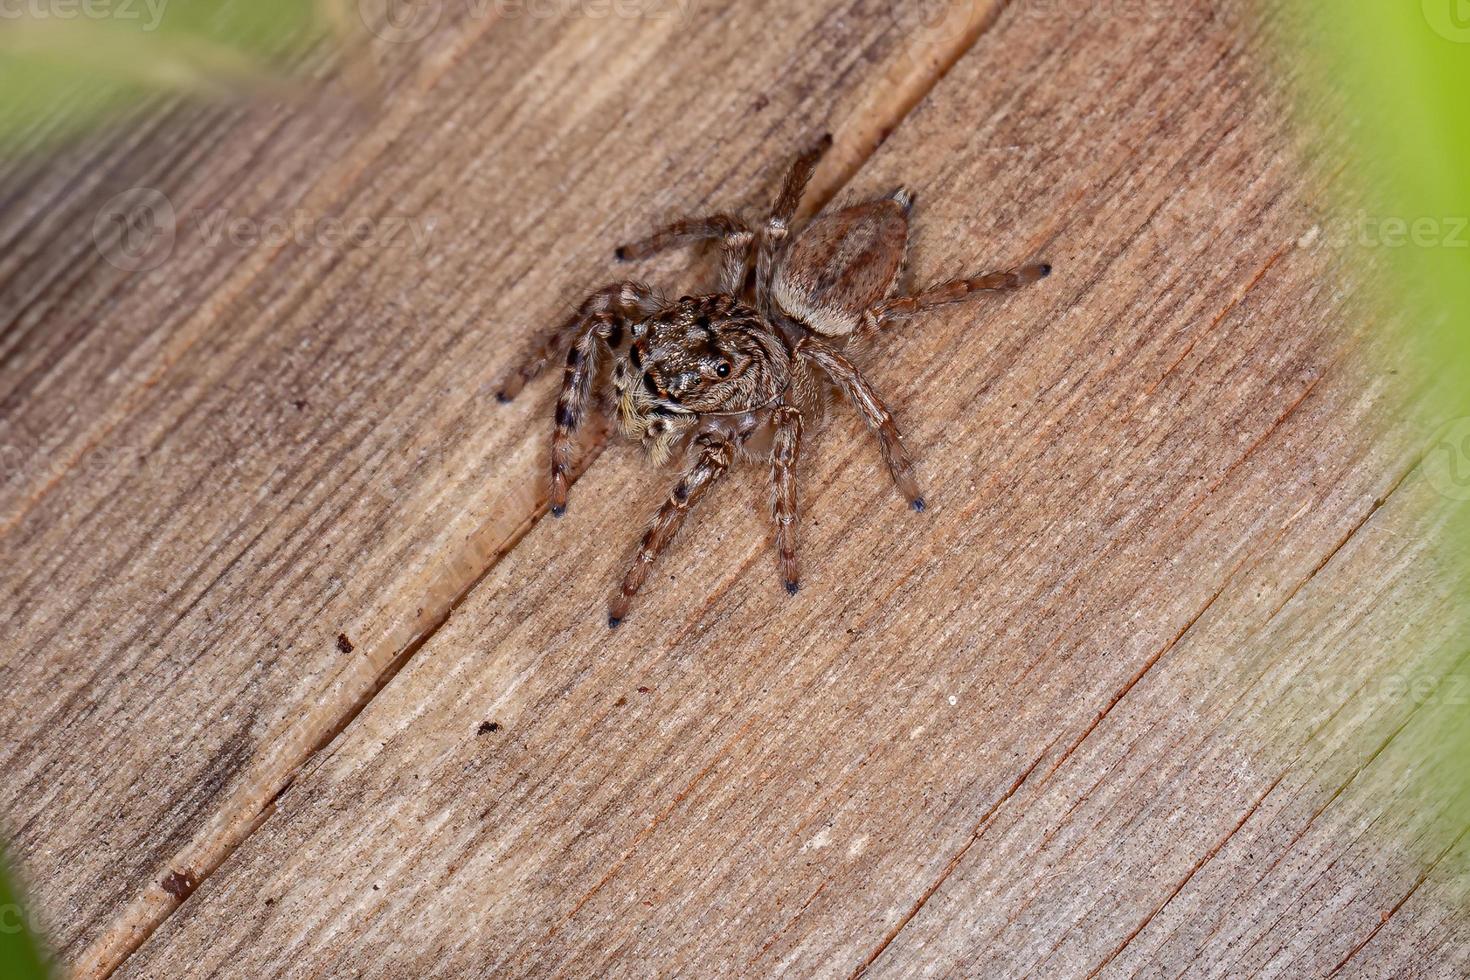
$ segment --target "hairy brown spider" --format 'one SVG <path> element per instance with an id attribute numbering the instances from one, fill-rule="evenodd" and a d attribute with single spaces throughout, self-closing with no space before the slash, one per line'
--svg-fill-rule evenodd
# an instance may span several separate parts
<path id="1" fill-rule="evenodd" d="M 798 592 L 796 471 L 805 421 L 821 416 L 829 382 L 852 403 L 874 436 L 897 489 L 917 512 L 925 509 L 912 462 L 884 403 L 847 355 L 892 321 L 978 293 L 1023 287 L 1051 273 L 1044 263 L 950 281 L 913 295 L 895 295 L 906 260 L 911 195 L 901 188 L 882 198 L 816 217 L 794 238 L 789 230 L 803 192 L 832 139 L 828 135 L 795 160 L 769 217 L 755 227 L 728 213 L 678 221 L 615 253 L 621 261 L 634 261 L 673 247 L 714 239 L 721 244 L 720 292 L 668 300 L 642 282 L 623 281 L 598 290 L 523 365 L 504 378 L 498 398 L 509 402 L 566 347 L 566 365 L 551 444 L 550 508 L 558 518 L 566 512 L 575 433 L 588 414 L 596 385 L 610 376 L 620 428 L 660 462 L 679 457 L 687 470 L 652 520 L 609 608 L 609 626 L 619 626 L 653 567 L 694 507 L 740 457 L 769 460 L 779 569 L 790 594 Z M 600 361 L 611 354 L 610 372 Z"/>

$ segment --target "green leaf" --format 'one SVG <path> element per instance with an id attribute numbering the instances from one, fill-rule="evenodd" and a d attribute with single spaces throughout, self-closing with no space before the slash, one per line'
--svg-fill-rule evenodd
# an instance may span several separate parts
<path id="1" fill-rule="evenodd" d="M 0 125 L 0 146 L 39 146 L 84 127 L 103 124 L 142 100 L 161 94 L 221 98 L 281 87 L 290 55 L 321 33 L 325 4 L 294 0 L 28 0 L 0 8 Z"/>
<path id="2" fill-rule="evenodd" d="M 1342 168 L 1353 203 L 1365 212 L 1349 214 L 1356 244 L 1379 253 L 1376 300 L 1388 314 L 1379 328 L 1400 331 L 1392 339 L 1418 355 L 1432 431 L 1425 432 L 1420 467 L 1410 478 L 1427 481 L 1449 523 L 1444 540 L 1436 541 L 1436 564 L 1452 576 L 1458 603 L 1445 614 L 1461 629 L 1460 640 L 1434 656 L 1427 668 L 1448 678 L 1423 708 L 1440 735 L 1433 756 L 1404 776 L 1401 800 L 1430 797 L 1462 812 L 1470 802 L 1470 638 L 1463 631 L 1470 614 L 1470 379 L 1470 0 L 1350 0 L 1344 3 L 1297 0 L 1287 11 L 1280 65 L 1301 80 L 1306 126 L 1319 124 L 1312 111 L 1333 105 L 1345 108 L 1346 140 L 1323 139 L 1326 146 L 1347 144 L 1346 160 L 1330 160 L 1325 170 Z"/>
<path id="3" fill-rule="evenodd" d="M 47 971 L 32 930 L 29 918 L 7 876 L 0 858 L 0 976 L 9 980 L 46 980 Z"/>

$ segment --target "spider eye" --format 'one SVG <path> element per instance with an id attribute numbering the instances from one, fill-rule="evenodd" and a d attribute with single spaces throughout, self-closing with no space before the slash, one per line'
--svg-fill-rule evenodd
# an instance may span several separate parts
<path id="1" fill-rule="evenodd" d="M 719 378 L 727 378 L 731 372 L 731 367 L 729 363 L 721 361 L 716 368 L 716 373 Z"/>

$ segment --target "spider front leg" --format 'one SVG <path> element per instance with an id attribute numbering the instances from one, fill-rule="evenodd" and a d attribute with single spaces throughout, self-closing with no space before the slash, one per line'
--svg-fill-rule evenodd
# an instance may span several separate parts
<path id="1" fill-rule="evenodd" d="M 621 346 L 631 333 L 631 324 L 659 309 L 660 301 L 648 287 L 638 283 L 626 282 L 609 286 L 595 293 L 584 302 L 573 321 L 574 338 L 566 357 L 566 367 L 557 404 L 551 450 L 550 508 L 553 516 L 564 516 L 569 490 L 569 474 L 576 452 L 575 434 L 590 408 L 593 382 L 597 375 L 597 358 L 602 349 L 610 350 Z"/>
<path id="2" fill-rule="evenodd" d="M 710 240 L 720 240 L 722 253 L 721 278 L 721 290 L 733 294 L 739 293 L 744 285 L 749 265 L 751 247 L 756 235 L 742 219 L 726 214 L 715 214 L 707 217 L 684 219 L 672 223 L 656 231 L 652 236 L 637 242 L 619 247 L 615 254 L 618 261 L 636 261 L 669 249 Z"/>
<path id="3" fill-rule="evenodd" d="M 721 291 L 733 295 L 738 295 L 744 290 L 749 271 L 751 250 L 755 237 L 754 231 L 742 230 L 724 238 L 721 245 L 722 253 L 720 284 Z"/>
<path id="4" fill-rule="evenodd" d="M 542 373 L 576 335 L 584 331 L 590 319 L 602 313 L 617 313 L 626 319 L 643 319 L 657 311 L 662 301 L 648 286 L 640 282 L 624 281 L 607 286 L 588 297 L 574 314 L 565 320 L 516 366 L 503 375 L 497 389 L 497 400 L 506 404 L 520 394 L 526 385 Z"/>
<path id="5" fill-rule="evenodd" d="M 688 512 L 728 470 L 733 460 L 734 446 L 720 437 L 707 435 L 698 437 L 695 444 L 701 447 L 695 462 L 658 511 L 640 543 L 639 549 L 620 586 L 610 602 L 608 623 L 611 628 L 617 628 L 626 617 L 633 600 L 645 583 L 653 564 L 672 541 L 683 523 Z"/>
<path id="6" fill-rule="evenodd" d="M 751 231 L 743 220 L 731 215 L 721 213 L 702 217 L 677 220 L 657 230 L 650 237 L 616 248 L 615 256 L 620 261 L 636 261 L 673 248 L 700 243 L 709 240 L 723 239 Z"/>
<path id="7" fill-rule="evenodd" d="M 796 469 L 799 457 L 802 432 L 802 415 L 795 407 L 781 406 L 773 411 L 772 420 L 775 430 L 772 448 L 772 515 L 775 526 L 779 566 L 786 589 L 792 595 L 798 594 L 799 586 L 799 567 L 796 555 L 798 514 Z"/>
<path id="8" fill-rule="evenodd" d="M 756 269 L 756 298 L 761 309 L 769 318 L 774 305 L 770 297 L 771 287 L 776 261 L 789 235 L 789 227 L 799 207 L 803 195 L 819 163 L 834 143 L 831 134 L 824 134 L 815 144 L 797 157 L 790 167 L 771 213 L 758 234 Z"/>
<path id="9" fill-rule="evenodd" d="M 797 353 L 819 367 L 837 386 L 858 411 L 867 426 L 877 439 L 883 458 L 898 489 L 915 511 L 922 512 L 927 507 L 918 487 L 913 460 L 903 445 L 892 416 L 881 399 L 852 363 L 834 349 L 810 336 L 798 343 Z"/>

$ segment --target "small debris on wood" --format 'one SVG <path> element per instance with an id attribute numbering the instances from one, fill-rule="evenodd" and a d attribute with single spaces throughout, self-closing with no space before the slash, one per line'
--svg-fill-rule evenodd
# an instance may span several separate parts
<path id="1" fill-rule="evenodd" d="M 336 643 L 338 650 L 343 653 L 352 653 L 355 648 L 345 633 L 339 633 Z"/>
<path id="2" fill-rule="evenodd" d="M 483 735 L 500 731 L 501 725 L 497 722 L 483 722 L 478 726 L 477 735 Z"/>
<path id="3" fill-rule="evenodd" d="M 180 902 L 184 901 L 198 887 L 198 879 L 188 870 L 182 873 L 173 870 L 161 881 L 161 887 L 168 893 Z"/>

